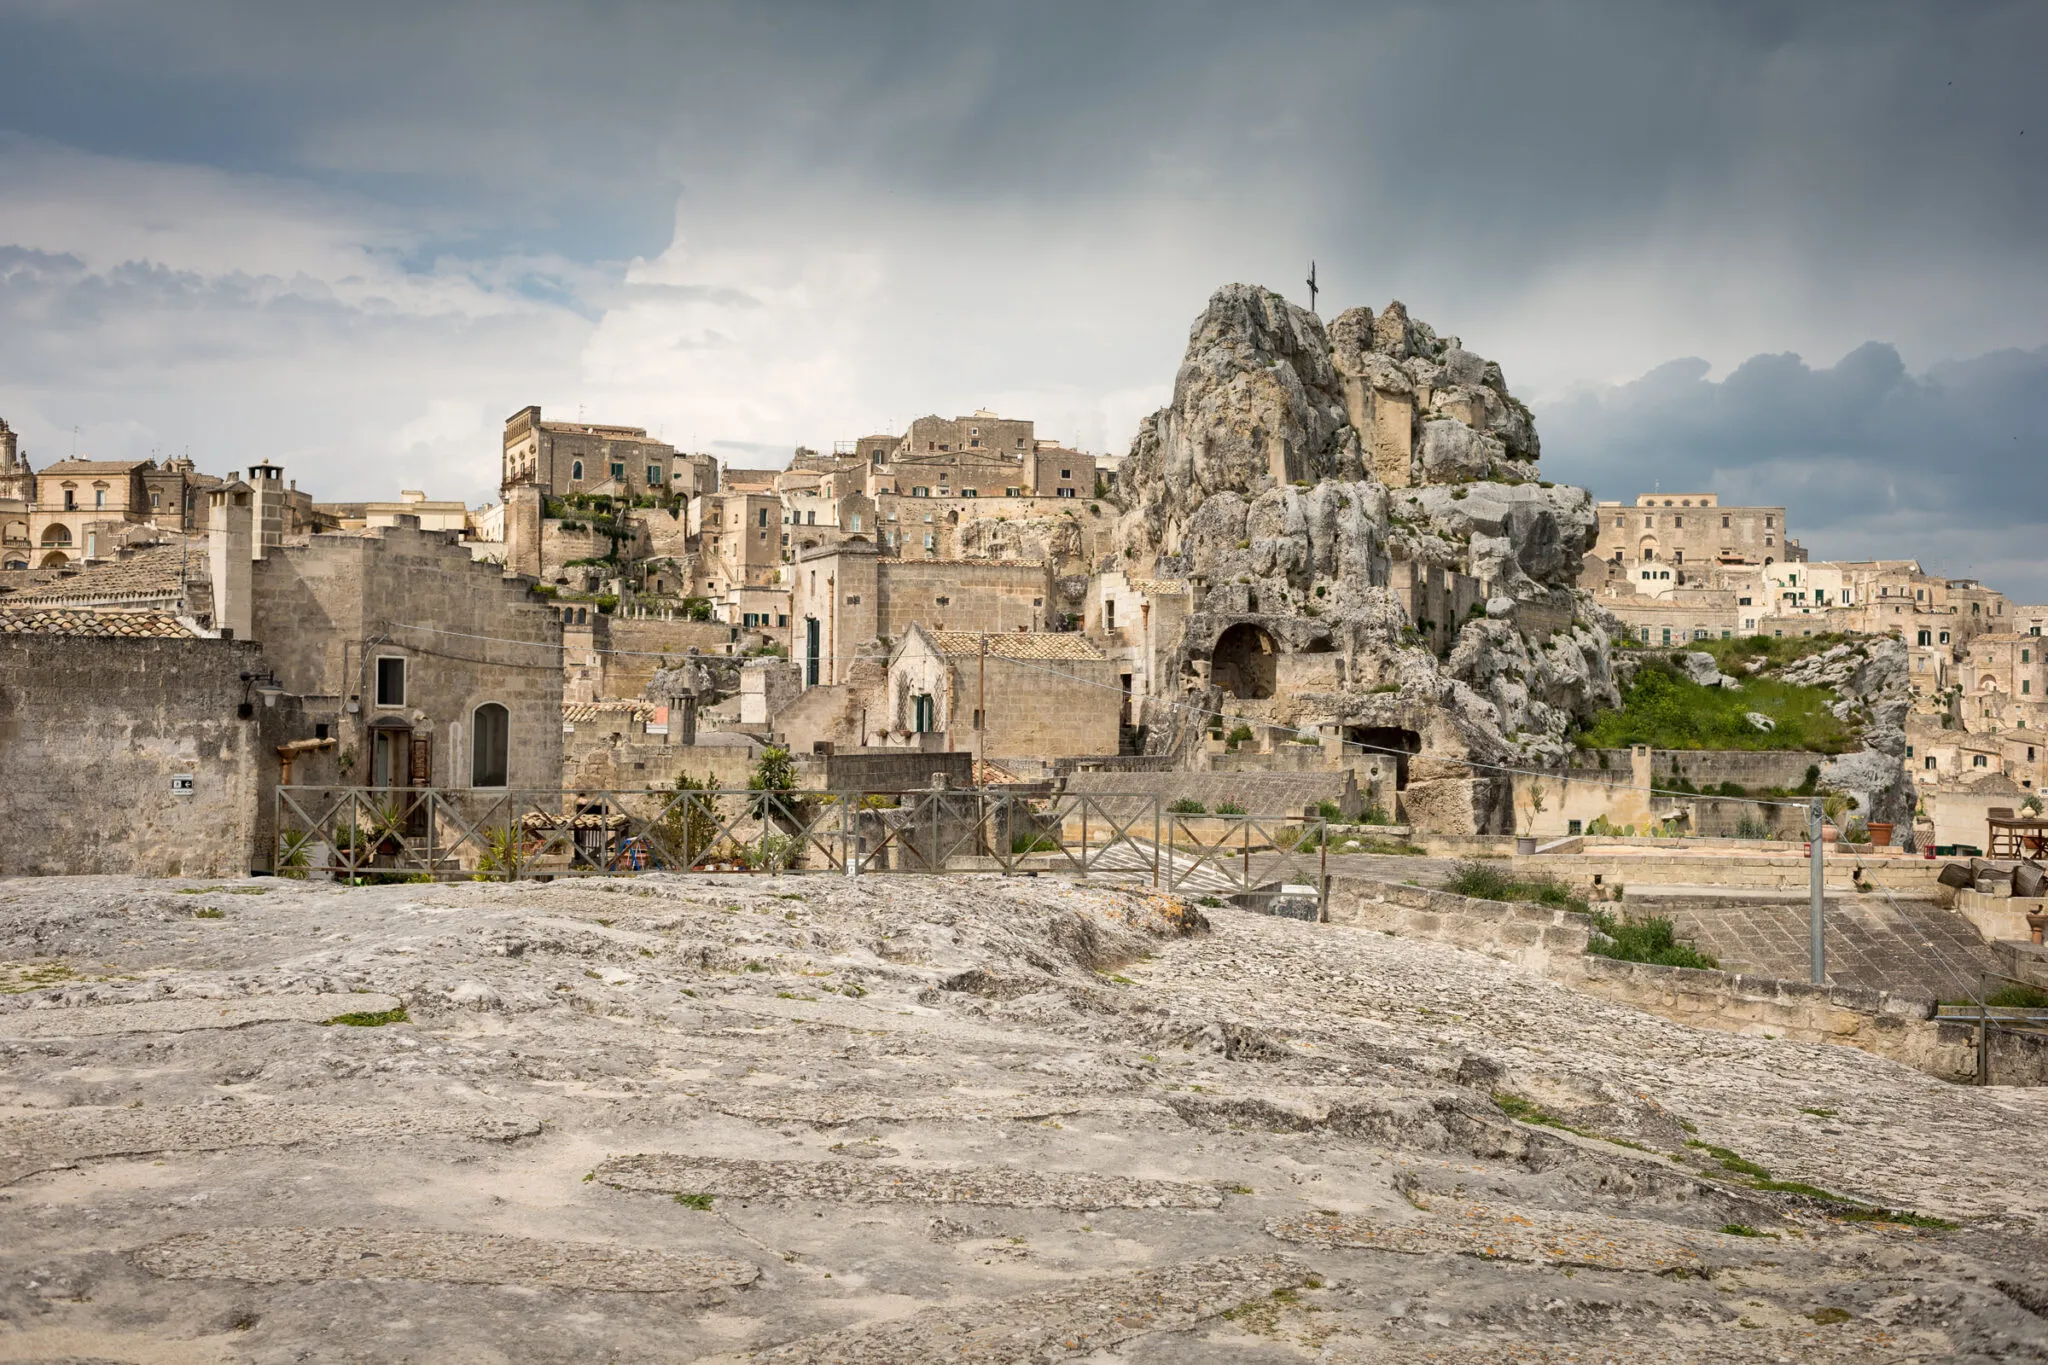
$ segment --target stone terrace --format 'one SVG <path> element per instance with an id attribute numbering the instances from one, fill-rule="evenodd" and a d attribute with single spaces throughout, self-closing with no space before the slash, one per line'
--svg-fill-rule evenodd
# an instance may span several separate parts
<path id="1" fill-rule="evenodd" d="M 79 879 L 0 882 L 0 1182 L 9 1236 L 0 1253 L 0 1357 L 31 1360 L 1028 1362 L 2048 1361 L 2046 1191 L 2026 1137 L 2048 1120 L 2048 1092 L 1955 1087 L 1850 1049 L 1696 1030 L 1593 998 L 1487 957 L 1375 932 L 1195 908 L 1150 894 L 1017 878 L 836 877 L 381 887 Z M 1815 1190 L 1957 1224 L 1908 1227 Z"/>

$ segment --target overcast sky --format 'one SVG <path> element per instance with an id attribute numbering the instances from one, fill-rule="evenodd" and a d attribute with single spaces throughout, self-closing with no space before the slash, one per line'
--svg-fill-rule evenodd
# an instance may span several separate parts
<path id="1" fill-rule="evenodd" d="M 1251 280 L 1304 300 L 1307 263 L 1318 261 L 1322 315 L 1391 299 L 1492 358 L 1537 411 L 1547 473 L 1621 499 L 1658 485 L 1789 505 L 1791 526 L 1817 556 L 1906 556 L 2048 601 L 2041 532 L 2048 498 L 2048 116 L 2040 73 L 2048 6 L 2026 3 L 1271 3 L 591 3 L 563 6 L 0 0 L 0 409 L 40 463 L 71 452 L 133 457 L 187 449 L 209 470 L 271 457 L 319 496 L 495 496 L 500 424 L 518 406 L 634 424 L 744 463 L 985 405 L 1090 449 L 1126 449 L 1138 418 L 1166 398 L 1189 324 L 1216 285 Z"/>

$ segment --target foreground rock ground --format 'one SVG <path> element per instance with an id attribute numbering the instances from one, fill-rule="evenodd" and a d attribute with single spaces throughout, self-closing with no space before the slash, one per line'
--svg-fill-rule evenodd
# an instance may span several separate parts
<path id="1" fill-rule="evenodd" d="M 344 1361 L 1922 1361 L 2048 1360 L 2048 1261 L 2037 1150 L 2048 1095 L 1957 1088 L 1854 1051 L 1691 1030 L 1442 946 L 1053 881 L 893 876 L 381 887 L 74 879 L 0 883 L 0 1084 L 0 1359 L 77 1362 Z M 1759 1185 L 1756 1172 L 1953 1228 L 1844 1217 L 1852 1204 Z"/>

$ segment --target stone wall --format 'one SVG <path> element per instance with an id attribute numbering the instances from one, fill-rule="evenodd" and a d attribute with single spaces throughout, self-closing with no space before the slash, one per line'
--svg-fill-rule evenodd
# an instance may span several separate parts
<path id="1" fill-rule="evenodd" d="M 1105 658 L 1082 660 L 1018 660 L 991 655 L 984 662 L 974 655 L 950 656 L 953 675 L 952 730 L 957 740 L 969 742 L 973 712 L 984 702 L 987 708 L 984 757 L 1035 756 L 1070 750 L 1115 754 L 1118 750 L 1121 697 L 1113 664 Z"/>
<path id="2" fill-rule="evenodd" d="M 1934 1022 L 1932 1001 L 1848 986 L 1812 984 L 1744 974 L 1623 962 L 1584 953 L 1591 926 L 1584 916 L 1547 907 L 1483 901 L 1417 887 L 1339 876 L 1329 884 L 1329 921 L 1448 944 L 1514 962 L 1568 986 L 1684 1024 L 1725 1031 L 1855 1047 L 1950 1081 L 1974 1076 L 1976 1064 L 1973 1029 Z M 1993 1076 L 1999 1084 L 2038 1085 L 2048 1081 L 2048 1046 L 2032 1039 L 1997 1033 L 1993 1043 Z"/>
<path id="3" fill-rule="evenodd" d="M 278 743 L 312 736 L 293 697 L 282 697 L 270 707 L 255 699 L 246 720 L 237 711 L 250 694 L 240 678 L 265 668 L 263 651 L 251 642 L 202 639 L 119 639 L 10 634 L 0 646 L 0 770 L 5 773 L 7 830 L 0 842 L 0 875 L 112 873 L 151 876 L 237 876 L 269 865 Z M 191 795 L 174 794 L 173 777 L 191 776 Z"/>
<path id="4" fill-rule="evenodd" d="M 496 566 L 476 563 L 448 534 L 393 527 L 374 534 L 320 535 L 274 551 L 253 566 L 254 632 L 287 691 L 306 696 L 310 718 L 328 723 L 344 749 L 359 759 L 345 780 L 369 783 L 373 725 L 431 737 L 429 784 L 448 788 L 471 785 L 472 714 L 483 702 L 501 703 L 509 713 L 509 782 L 511 788 L 554 789 L 561 779 L 562 631 L 558 608 L 533 597 L 521 579 L 507 579 Z M 376 686 L 376 660 L 389 656 L 407 660 L 404 704 L 380 706 Z"/>
<path id="5" fill-rule="evenodd" d="M 1654 782 L 1661 786 L 1681 777 L 1703 790 L 1731 781 L 1751 791 L 1773 786 L 1795 789 L 1804 782 L 1808 768 L 1824 766 L 1830 756 L 1806 751 L 1774 750 L 1652 750 L 1651 767 Z M 1625 779 L 1631 770 L 1631 753 L 1628 749 L 1592 750 L 1575 756 L 1575 769 L 1594 768 L 1613 774 L 1616 780 Z"/>

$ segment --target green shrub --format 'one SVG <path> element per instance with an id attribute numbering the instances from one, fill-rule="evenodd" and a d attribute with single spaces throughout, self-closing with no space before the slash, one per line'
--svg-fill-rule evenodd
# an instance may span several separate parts
<path id="1" fill-rule="evenodd" d="M 1663 749 L 1808 750 L 1825 753 L 1841 753 L 1853 742 L 1850 728 L 1827 709 L 1836 696 L 1826 689 L 1800 686 L 1771 679 L 1751 678 L 1736 692 L 1697 684 L 1679 674 L 1665 658 L 1647 659 L 1624 691 L 1622 708 L 1600 712 L 1583 732 L 1591 748 L 1618 749 L 1641 744 Z M 1771 717 L 1776 727 L 1770 731 L 1757 731 L 1745 717 L 1752 711 Z"/>
<path id="2" fill-rule="evenodd" d="M 1378 803 L 1374 802 L 1367 806 L 1362 814 L 1360 823 L 1367 825 L 1385 826 L 1394 824 L 1395 822 L 1386 808 Z"/>
<path id="3" fill-rule="evenodd" d="M 1246 813 L 1245 808 L 1236 802 L 1230 801 L 1224 801 L 1217 805 L 1214 813 L 1218 815 L 1233 815 L 1240 816 Z"/>
<path id="4" fill-rule="evenodd" d="M 1326 821 L 1333 822 L 1340 822 L 1343 818 L 1341 809 L 1336 802 L 1327 800 L 1317 801 L 1313 809 L 1316 815 Z"/>
<path id="5" fill-rule="evenodd" d="M 1201 801 L 1184 797 L 1173 800 L 1166 808 L 1168 813 L 1183 815 L 1199 815 L 1207 813 L 1207 807 Z"/>
<path id="6" fill-rule="evenodd" d="M 1226 741 L 1233 746 L 1242 743 L 1251 742 L 1255 737 L 1254 732 L 1248 724 L 1240 724 L 1230 730 Z"/>
<path id="7" fill-rule="evenodd" d="M 1529 902 L 1579 911 L 1587 910 L 1587 902 L 1569 887 L 1549 877 L 1516 878 L 1507 870 L 1497 865 L 1479 860 L 1465 860 L 1455 863 L 1442 889 L 1472 898 L 1511 902 Z"/>
<path id="8" fill-rule="evenodd" d="M 1011 854 L 1016 855 L 1040 852 L 1058 852 L 1061 847 L 1059 841 L 1049 833 L 1036 833 L 1028 831 L 1018 831 L 1013 834 L 1011 842 Z"/>
<path id="9" fill-rule="evenodd" d="M 1596 934 L 1588 942 L 1587 953 L 1617 960 L 1657 965 L 1715 970 L 1719 967 L 1717 959 L 1677 940 L 1672 922 L 1662 917 L 1622 918 L 1596 911 L 1590 914 Z"/>

